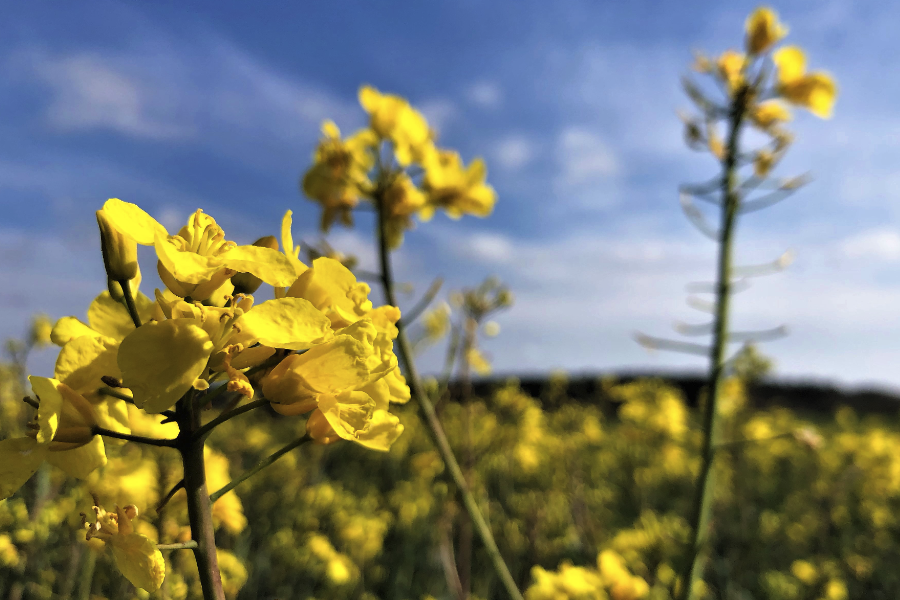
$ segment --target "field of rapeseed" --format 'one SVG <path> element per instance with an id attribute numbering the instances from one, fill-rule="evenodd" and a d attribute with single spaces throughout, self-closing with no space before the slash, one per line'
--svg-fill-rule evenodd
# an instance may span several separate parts
<path id="1" fill-rule="evenodd" d="M 230 239 L 214 218 L 199 209 L 175 232 L 135 204 L 112 197 L 96 210 L 107 287 L 90 305 L 54 322 L 37 317 L 25 340 L 9 342 L 0 380 L 0 599 L 167 598 L 465 599 L 808 599 L 888 598 L 900 595 L 896 550 L 900 428 L 892 418 L 857 415 L 850 407 L 809 420 L 783 408 L 758 409 L 748 402 L 748 390 L 769 368 L 752 343 L 735 352 L 733 342 L 776 338 L 781 329 L 734 333 L 729 330 L 730 294 L 746 280 L 784 267 L 784 260 L 749 268 L 732 265 L 733 238 L 739 215 L 765 208 L 801 188 L 804 178 L 773 179 L 772 172 L 794 140 L 786 125 L 797 108 L 828 119 L 838 92 L 825 71 L 807 72 L 803 50 L 782 43 L 788 31 L 771 9 L 759 8 L 746 20 L 743 52 L 728 50 L 715 59 L 698 54 L 694 68 L 705 82 L 683 81 L 697 114 L 683 114 L 687 145 L 712 156 L 721 169 L 710 182 L 682 186 L 682 206 L 693 225 L 717 243 L 717 269 L 703 305 L 713 320 L 681 331 L 710 336 L 710 345 L 638 335 L 644 346 L 709 356 L 709 373 L 695 408 L 665 380 L 604 381 L 594 399 L 570 399 L 563 375 L 552 376 L 540 398 L 527 395 L 514 379 L 476 395 L 472 378 L 491 372 L 478 340 L 500 332 L 491 316 L 514 307 L 514 293 L 493 277 L 434 306 L 439 280 L 412 309 L 400 314 L 392 256 L 412 230 L 441 210 L 452 218 L 490 216 L 497 199 L 484 162 L 443 146 L 422 113 L 398 96 L 363 85 L 358 98 L 369 124 L 348 136 L 326 120 L 311 164 L 300 177 L 301 191 L 321 206 L 321 230 L 354 226 L 356 211 L 374 211 L 378 272 L 365 273 L 337 249 L 294 243 L 291 210 L 284 213 L 279 232 L 244 245 Z M 419 349 L 445 342 L 447 363 L 439 377 L 421 378 L 414 362 Z M 28 376 L 26 363 L 32 349 L 59 347 L 53 377 Z M 161 286 L 142 294 L 138 246 L 147 246 Z M 711 226 L 696 202 L 715 205 L 720 224 Z M 381 288 L 385 303 L 376 307 L 366 279 Z"/>

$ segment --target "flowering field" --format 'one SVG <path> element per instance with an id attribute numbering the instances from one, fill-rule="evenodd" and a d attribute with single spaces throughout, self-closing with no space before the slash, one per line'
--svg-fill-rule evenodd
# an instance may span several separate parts
<path id="1" fill-rule="evenodd" d="M 748 280 L 784 269 L 786 257 L 762 265 L 734 265 L 734 233 L 741 215 L 767 208 L 801 189 L 807 177 L 773 175 L 795 139 L 787 124 L 803 112 L 828 120 L 839 90 L 828 72 L 808 69 L 805 51 L 784 41 L 789 31 L 771 8 L 758 8 L 746 19 L 741 50 L 727 50 L 713 58 L 699 52 L 683 87 L 695 110 L 681 115 L 687 147 L 710 155 L 720 169 L 707 181 L 680 187 L 682 208 L 692 224 L 716 244 L 714 281 L 694 287 L 693 306 L 710 315 L 709 323 L 679 325 L 684 340 L 637 334 L 637 342 L 651 349 L 701 355 L 710 363 L 695 409 L 677 389 L 661 380 L 605 381 L 593 399 L 569 399 L 564 375 L 553 375 L 538 398 L 524 393 L 514 379 L 475 394 L 472 378 L 492 372 L 482 339 L 502 334 L 494 316 L 515 308 L 515 293 L 495 277 L 448 294 L 439 278 L 411 306 L 400 311 L 393 253 L 439 212 L 455 220 L 490 216 L 498 199 L 484 162 L 445 146 L 422 112 L 399 96 L 363 84 L 357 96 L 368 125 L 348 135 L 329 119 L 299 181 L 302 194 L 320 208 L 320 229 L 355 228 L 360 211 L 374 215 L 375 273 L 329 244 L 309 245 L 294 238 L 292 209 L 263 238 L 234 241 L 211 215 L 198 208 L 178 230 L 126 199 L 112 198 L 95 207 L 105 281 L 98 281 L 96 299 L 55 321 L 37 316 L 26 339 L 9 341 L 0 381 L 0 598 L 336 598 L 509 598 L 513 600 L 763 598 L 839 600 L 898 596 L 895 504 L 900 491 L 899 427 L 887 417 L 859 416 L 852 409 L 801 417 L 784 408 L 755 409 L 747 392 L 770 368 L 755 343 L 781 337 L 785 330 L 731 331 L 731 298 Z M 52 378 L 28 373 L 31 350 L 58 347 Z M 424 378 L 415 365 L 422 351 L 437 344 L 446 351 L 443 370 Z"/>

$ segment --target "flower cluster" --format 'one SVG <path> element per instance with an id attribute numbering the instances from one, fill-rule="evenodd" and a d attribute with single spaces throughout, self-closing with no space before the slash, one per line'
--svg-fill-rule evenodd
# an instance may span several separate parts
<path id="1" fill-rule="evenodd" d="M 60 348 L 53 378 L 30 376 L 34 398 L 25 399 L 37 409 L 26 436 L 0 440 L 0 499 L 15 493 L 45 461 L 82 480 L 107 461 L 102 435 L 132 439 L 130 403 L 144 414 L 180 423 L 179 439 L 158 440 L 174 447 L 189 433 L 180 420 L 186 406 L 203 406 L 207 395 L 229 393 L 235 402 L 261 394 L 277 412 L 286 415 L 310 414 L 306 434 L 322 445 L 343 439 L 386 452 L 404 429 L 389 409 L 390 402 L 405 402 L 411 397 L 392 350 L 401 311 L 392 306 L 374 307 L 368 296 L 370 289 L 337 260 L 320 256 L 309 267 L 299 260 L 299 248 L 293 246 L 290 211 L 283 217 L 281 251 L 272 237 L 249 246 L 232 243 L 212 217 L 198 210 L 175 235 L 137 206 L 111 198 L 97 214 L 109 286 L 88 307 L 86 322 L 72 316 L 60 318 L 48 335 Z M 131 536 L 127 507 L 116 516 L 97 510 L 96 534 L 114 546 L 118 566 L 136 586 L 155 580 L 159 561 L 140 558 L 142 567 L 133 565 L 148 543 Z M 139 292 L 140 270 L 137 260 L 137 245 L 153 246 L 164 290 L 156 289 L 152 300 Z M 274 288 L 275 298 L 258 304 L 248 292 L 265 282 Z M 142 568 L 145 576 L 132 575 Z"/>
<path id="2" fill-rule="evenodd" d="M 483 160 L 475 159 L 467 167 L 457 152 L 436 147 L 434 134 L 423 115 L 401 97 L 382 93 L 370 86 L 363 86 L 359 92 L 359 102 L 370 117 L 369 126 L 343 139 L 338 128 L 331 120 L 322 125 L 323 136 L 313 156 L 313 164 L 302 178 L 301 186 L 305 194 L 323 206 L 321 226 L 326 233 L 337 219 L 347 227 L 353 224 L 352 212 L 362 200 L 372 201 L 385 213 L 389 246 L 395 248 L 401 244 L 404 232 L 412 226 L 414 216 L 427 222 L 437 209 L 443 209 L 452 219 L 468 214 L 484 217 L 491 213 L 496 199 L 495 190 L 485 183 L 487 173 Z"/>
<path id="3" fill-rule="evenodd" d="M 832 77 L 824 71 L 807 72 L 805 52 L 797 46 L 774 47 L 787 35 L 788 28 L 780 22 L 772 8 L 760 7 L 747 18 L 744 52 L 728 49 L 715 60 L 698 53 L 694 69 L 711 76 L 727 95 L 731 110 L 721 107 L 692 83 L 685 80 L 686 91 L 703 114 L 702 118 L 684 117 L 687 143 L 694 148 L 707 150 L 721 161 L 725 159 L 726 143 L 718 134 L 716 125 L 721 118 L 732 118 L 737 107 L 742 117 L 746 115 L 756 128 L 770 137 L 771 143 L 753 153 L 754 172 L 757 177 L 764 178 L 781 159 L 792 140 L 792 135 L 782 126 L 792 118 L 790 106 L 805 108 L 818 117 L 826 119 L 831 117 L 838 89 Z"/>

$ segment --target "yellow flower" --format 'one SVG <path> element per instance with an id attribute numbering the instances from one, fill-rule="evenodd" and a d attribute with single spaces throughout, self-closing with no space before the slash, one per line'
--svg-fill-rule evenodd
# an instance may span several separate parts
<path id="1" fill-rule="evenodd" d="M 382 199 L 387 220 L 386 225 L 386 231 L 388 246 L 392 249 L 398 248 L 402 243 L 405 230 L 413 228 L 412 216 L 426 207 L 427 201 L 425 194 L 417 188 L 408 175 L 401 173 L 393 178 L 384 191 Z"/>
<path id="2" fill-rule="evenodd" d="M 458 218 L 465 214 L 472 214 L 483 217 L 490 215 L 496 201 L 496 194 L 492 187 L 485 183 L 487 172 L 484 162 L 480 159 L 474 159 L 468 168 L 464 168 L 462 160 L 458 153 L 446 150 L 435 150 L 429 152 L 423 165 L 425 169 L 423 188 L 429 202 L 419 213 L 423 220 L 429 220 L 436 208 L 443 208 L 451 218 Z"/>
<path id="3" fill-rule="evenodd" d="M 397 418 L 387 412 L 392 392 L 384 377 L 397 368 L 396 358 L 378 351 L 377 345 L 379 333 L 370 319 L 363 319 L 346 328 L 330 342 L 316 346 L 304 353 L 287 357 L 262 380 L 262 391 L 276 411 L 285 415 L 297 415 L 316 410 L 308 425 L 311 435 L 319 441 L 333 441 L 334 436 L 353 441 L 372 448 L 386 450 L 402 431 Z"/>
<path id="4" fill-rule="evenodd" d="M 199 210 L 192 215 L 176 236 L 171 235 L 153 218 L 137 206 L 117 199 L 110 199 L 104 204 L 103 212 L 116 230 L 133 238 L 138 244 L 154 246 L 159 260 L 158 271 L 161 279 L 172 292 L 180 297 L 190 297 L 196 301 L 204 301 L 225 285 L 234 273 L 249 273 L 274 286 L 288 286 L 296 276 L 293 266 L 284 255 L 270 248 L 250 245 L 240 246 L 226 240 L 224 233 L 213 218 Z"/>
<path id="5" fill-rule="evenodd" d="M 490 363 L 484 355 L 476 348 L 470 348 L 466 354 L 466 359 L 472 369 L 480 375 L 485 376 L 489 375 L 492 370 Z"/>
<path id="6" fill-rule="evenodd" d="M 371 86 L 362 86 L 359 91 L 359 102 L 370 116 L 370 127 L 380 138 L 389 140 L 393 143 L 395 155 L 399 164 L 404 167 L 413 162 L 420 162 L 433 143 L 433 136 L 425 119 L 417 110 L 413 109 L 405 99 L 391 94 L 383 94 Z"/>
<path id="7" fill-rule="evenodd" d="M 768 100 L 754 106 L 750 113 L 750 118 L 760 129 L 767 129 L 779 123 L 783 123 L 791 120 L 791 112 L 789 108 L 777 100 Z"/>
<path id="8" fill-rule="evenodd" d="M 831 76 L 824 72 L 805 73 L 806 59 L 802 50 L 795 46 L 787 46 L 780 49 L 774 53 L 772 57 L 777 69 L 777 92 L 789 102 L 806 108 L 815 115 L 826 119 L 831 117 L 837 93 L 837 87 Z"/>
<path id="9" fill-rule="evenodd" d="M 377 140 L 375 133 L 370 130 L 362 130 L 345 140 L 341 140 L 339 128 L 332 122 L 327 120 L 322 127 L 323 138 L 315 151 L 313 164 L 304 176 L 301 183 L 302 190 L 306 195 L 322 204 L 323 210 L 321 221 L 321 230 L 327 232 L 336 218 L 340 219 L 345 226 L 352 226 L 352 210 L 366 193 L 371 185 L 368 179 L 368 172 L 372 169 L 375 160 L 374 151 Z"/>
<path id="10" fill-rule="evenodd" d="M 747 42 L 747 53 L 753 55 L 758 54 L 767 50 L 786 36 L 788 32 L 788 28 L 778 21 L 777 14 L 769 7 L 759 7 L 748 18 L 746 22 Z"/>
<path id="11" fill-rule="evenodd" d="M 155 543 L 147 537 L 134 531 L 134 521 L 139 513 L 135 506 L 129 505 L 122 508 L 116 507 L 116 513 L 109 513 L 99 506 L 92 506 L 96 519 L 92 524 L 82 512 L 83 527 L 87 530 L 86 539 L 98 538 L 111 547 L 116 567 L 133 585 L 148 592 L 154 592 L 161 586 L 165 576 L 165 562 Z"/>
<path id="12" fill-rule="evenodd" d="M 728 50 L 723 53 L 717 61 L 717 71 L 720 78 L 725 82 L 730 93 L 734 94 L 736 90 L 744 84 L 744 69 L 746 58 L 743 54 L 734 50 Z"/>
<path id="13" fill-rule="evenodd" d="M 28 378 L 39 403 L 36 419 L 28 436 L 0 441 L 0 499 L 7 498 L 18 490 L 45 460 L 73 477 L 84 479 L 95 469 L 107 463 L 102 438 L 93 435 L 91 429 L 98 424 L 91 404 L 68 386 L 54 379 L 32 376 Z"/>
<path id="14" fill-rule="evenodd" d="M 208 369 L 224 371 L 252 366 L 265 360 L 277 348 L 301 350 L 326 341 L 332 336 L 329 320 L 307 301 L 299 298 L 273 299 L 254 307 L 252 297 L 245 297 L 236 305 L 222 308 L 188 304 L 180 299 L 170 303 L 159 293 L 158 306 L 165 320 L 150 322 L 135 330 L 122 341 L 117 357 L 123 384 L 132 391 L 135 404 L 149 413 L 158 413 L 169 408 L 201 379 L 208 377 Z M 241 387 L 239 374 L 230 373 L 229 381 Z"/>
<path id="15" fill-rule="evenodd" d="M 322 257 L 313 261 L 312 266 L 301 274 L 287 292 L 287 297 L 304 298 L 330 318 L 332 328 L 337 330 L 356 322 L 367 315 L 373 308 L 372 302 L 367 298 L 371 289 L 368 284 L 359 282 L 350 270 L 335 259 Z"/>

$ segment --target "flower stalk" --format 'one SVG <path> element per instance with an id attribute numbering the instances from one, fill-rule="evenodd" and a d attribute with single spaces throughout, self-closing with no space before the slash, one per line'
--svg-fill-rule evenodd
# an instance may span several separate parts
<path id="1" fill-rule="evenodd" d="M 395 347 L 400 365 L 407 378 L 411 393 L 422 413 L 430 435 L 462 499 L 467 513 L 477 533 L 490 557 L 492 564 L 504 588 L 512 600 L 523 600 L 522 594 L 518 589 L 488 526 L 466 481 L 462 471 L 454 455 L 429 397 L 423 387 L 412 358 L 411 346 L 408 340 L 403 322 L 396 323 L 399 331 Z M 387 304 L 397 306 L 388 239 L 387 221 L 388 217 L 382 191 L 376 190 L 374 196 L 377 212 L 377 236 L 379 249 L 380 277 Z"/>
<path id="2" fill-rule="evenodd" d="M 703 417 L 703 436 L 700 471 L 696 486 L 696 493 L 690 517 L 692 536 L 690 552 L 683 575 L 680 598 L 684 600 L 693 600 L 707 558 L 711 516 L 714 498 L 714 463 L 720 435 L 720 423 L 718 411 L 718 403 L 724 378 L 725 354 L 728 342 L 728 322 L 732 281 L 733 241 L 740 200 L 738 177 L 739 137 L 746 114 L 749 87 L 745 85 L 736 92 L 731 108 L 728 139 L 723 162 L 722 194 L 724 201 L 719 232 L 715 296 L 714 326 L 707 389 L 707 397 Z"/>

